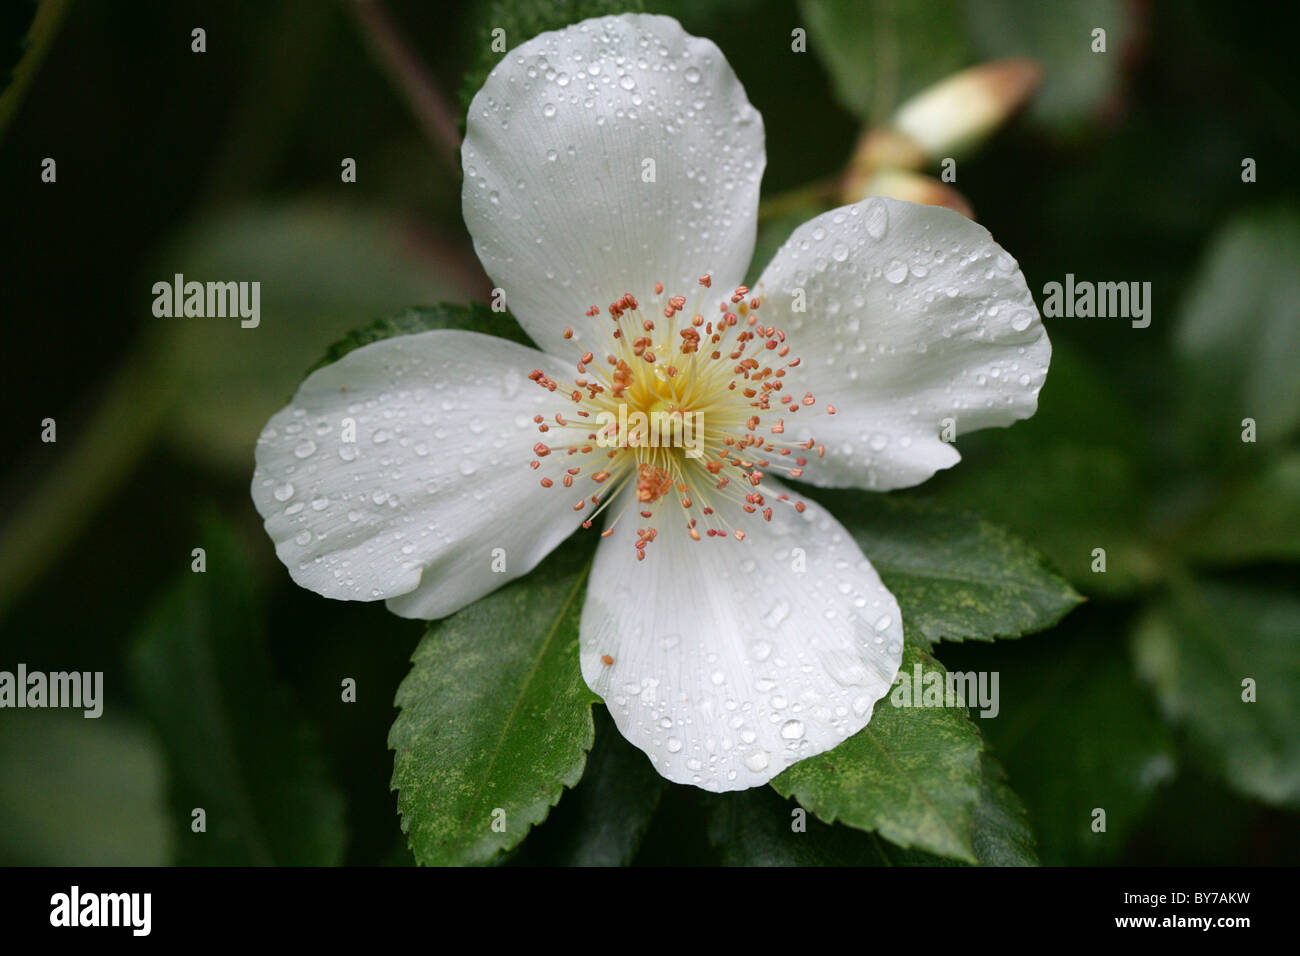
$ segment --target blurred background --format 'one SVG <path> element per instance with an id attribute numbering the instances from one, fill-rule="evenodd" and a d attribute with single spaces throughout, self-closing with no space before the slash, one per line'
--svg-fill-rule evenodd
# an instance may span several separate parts
<path id="1" fill-rule="evenodd" d="M 769 142 L 756 272 L 798 221 L 872 190 L 964 204 L 1018 260 L 1041 307 L 1043 284 L 1066 279 L 1151 282 L 1151 326 L 1140 330 L 1121 318 L 1047 318 L 1055 354 L 1037 417 L 1012 429 L 958 441 L 967 464 L 907 494 L 977 511 L 1032 542 L 1090 599 L 1052 632 L 990 646 L 940 645 L 947 667 L 1001 672 L 1001 716 L 979 722 L 1029 810 L 1045 864 L 1293 864 L 1300 856 L 1300 233 L 1294 39 L 1271 19 L 1226 2 L 935 0 L 926 3 L 711 0 L 617 3 L 224 2 L 40 3 L 6 0 L 0 78 L 26 53 L 0 103 L 0 175 L 6 238 L 0 264 L 9 368 L 0 555 L 0 669 L 104 671 L 105 716 L 90 721 L 74 711 L 0 711 L 0 863 L 409 863 L 389 786 L 391 699 L 423 628 L 373 607 L 325 601 L 291 585 L 248 498 L 255 435 L 335 339 L 415 303 L 486 301 L 489 290 L 461 221 L 454 139 L 468 99 L 491 64 L 490 28 L 510 23 L 509 44 L 587 14 L 633 8 L 669 13 L 722 48 L 764 118 Z M 943 151 L 888 154 L 860 147 L 865 130 L 885 135 L 909 98 L 962 69 L 1018 55 L 1041 66 L 972 149 L 956 150 L 956 182 L 941 183 Z M 151 286 L 174 276 L 262 282 L 261 327 L 244 331 L 235 320 L 154 318 Z M 638 862 L 716 862 L 698 792 L 672 787 L 660 799 Z M 562 805 L 517 854 L 517 862 L 558 861 L 573 818 Z M 191 807 L 227 808 L 244 823 L 196 851 L 189 840 Z M 194 547 L 240 573 L 193 575 Z M 1078 823 L 1105 806 L 1110 838 L 1101 842 Z M 340 703 L 342 678 L 357 680 L 356 703 Z M 1257 681 L 1258 702 L 1243 706 L 1241 679 Z M 807 53 L 791 50 L 794 29 L 807 30 Z M 57 442 L 41 441 L 44 419 L 55 419 Z M 356 182 L 340 181 L 346 158 L 356 160 Z M 46 157 L 56 160 L 56 182 L 41 181 Z"/>

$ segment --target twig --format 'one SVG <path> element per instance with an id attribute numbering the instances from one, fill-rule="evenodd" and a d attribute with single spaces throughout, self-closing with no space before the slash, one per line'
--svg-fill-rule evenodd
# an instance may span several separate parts
<path id="1" fill-rule="evenodd" d="M 389 75 L 390 79 L 406 99 L 419 125 L 439 156 L 457 167 L 460 138 L 454 113 L 431 76 L 420 64 L 413 51 L 400 34 L 380 0 L 349 0 L 364 35 L 373 53 Z"/>

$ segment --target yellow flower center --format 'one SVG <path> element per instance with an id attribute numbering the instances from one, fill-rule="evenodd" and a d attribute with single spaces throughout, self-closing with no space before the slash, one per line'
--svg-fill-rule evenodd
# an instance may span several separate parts
<path id="1" fill-rule="evenodd" d="M 763 476 L 774 469 L 798 479 L 808 461 L 800 452 L 824 452 L 811 438 L 794 446 L 783 440 L 786 419 L 816 403 L 811 391 L 797 398 L 787 388 L 787 371 L 799 367 L 781 330 L 759 322 L 761 299 L 742 286 L 721 300 L 709 319 L 701 311 L 712 282 L 705 274 L 691 309 L 683 295 L 665 296 L 662 284 L 655 283 L 655 309 L 648 315 L 630 292 L 608 306 L 609 323 L 600 322 L 600 354 L 587 350 L 576 364 L 577 375 L 571 383 L 556 381 L 537 369 L 528 376 L 540 386 L 567 398 L 573 407 L 548 419 L 538 414 L 534 419 L 543 438 L 535 446 L 531 468 L 552 472 L 539 479 L 543 487 L 579 488 L 574 510 L 593 509 L 584 528 L 631 482 L 635 493 L 627 496 L 624 511 L 634 509 L 638 520 L 637 557 L 642 560 L 665 515 L 677 511 L 691 540 L 731 535 L 743 541 L 745 530 L 729 526 L 709 502 L 719 497 L 734 500 L 744 512 L 771 521 L 774 505 L 804 510 L 803 503 L 782 492 L 770 503 L 760 489 Z M 585 313 L 592 319 L 601 314 L 595 305 Z M 608 536 L 623 513 L 601 534 Z"/>

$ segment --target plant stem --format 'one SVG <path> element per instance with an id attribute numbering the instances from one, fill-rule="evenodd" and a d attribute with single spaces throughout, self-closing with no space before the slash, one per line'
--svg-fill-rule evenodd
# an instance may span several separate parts
<path id="1" fill-rule="evenodd" d="M 404 96 L 423 132 L 441 158 L 457 167 L 460 138 L 454 113 L 431 76 L 422 66 L 379 0 L 350 0 L 350 4 L 374 55 L 387 72 L 391 81 Z"/>
<path id="2" fill-rule="evenodd" d="M 86 421 L 57 423 L 62 441 L 71 440 L 71 449 L 58 455 L 16 515 L 0 532 L 0 619 L 62 552 L 88 520 L 130 474 L 142 454 L 149 448 L 171 408 L 177 385 L 161 372 L 156 342 L 146 342 L 112 379 L 92 416 Z M 52 455 L 68 446 L 60 442 L 40 446 Z"/>

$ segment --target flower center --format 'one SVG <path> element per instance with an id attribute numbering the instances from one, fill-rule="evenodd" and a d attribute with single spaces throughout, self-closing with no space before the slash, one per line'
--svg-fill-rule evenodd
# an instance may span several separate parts
<path id="1" fill-rule="evenodd" d="M 805 504 L 781 492 L 770 502 L 761 489 L 762 478 L 773 469 L 799 479 L 808 460 L 801 452 L 824 450 L 811 439 L 793 445 L 783 440 L 786 419 L 816 404 L 811 391 L 798 398 L 787 389 L 787 371 L 799 367 L 782 330 L 760 323 L 761 299 L 742 286 L 721 300 L 709 319 L 701 312 L 713 282 L 702 275 L 692 308 L 684 295 L 665 296 L 663 284 L 655 283 L 655 308 L 648 314 L 630 292 L 608 306 L 609 322 L 599 322 L 602 360 L 589 350 L 577 361 L 574 381 L 558 382 L 536 369 L 529 376 L 537 385 L 567 397 L 572 406 L 549 420 L 539 414 L 533 419 L 543 437 L 535 446 L 531 468 L 553 472 L 539 479 L 543 487 L 579 488 L 574 510 L 593 509 L 584 528 L 630 483 L 635 492 L 602 536 L 608 536 L 630 508 L 638 519 L 637 557 L 642 560 L 664 519 L 680 518 L 692 540 L 731 535 L 743 541 L 746 530 L 729 526 L 712 503 L 723 497 L 770 522 L 774 506 L 789 506 L 802 513 Z M 592 319 L 601 313 L 595 305 L 585 313 Z"/>

